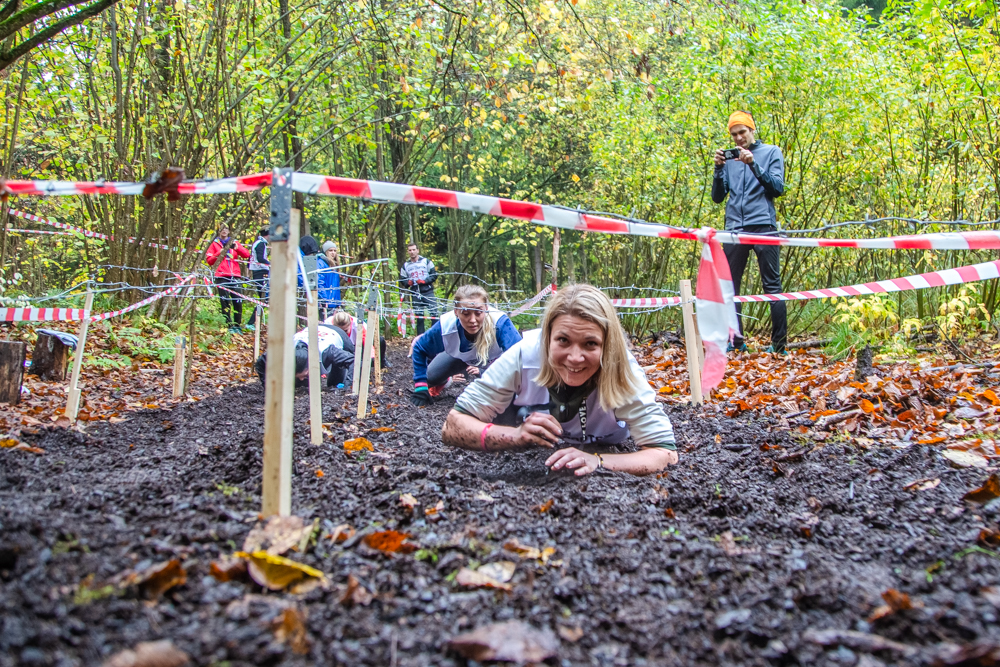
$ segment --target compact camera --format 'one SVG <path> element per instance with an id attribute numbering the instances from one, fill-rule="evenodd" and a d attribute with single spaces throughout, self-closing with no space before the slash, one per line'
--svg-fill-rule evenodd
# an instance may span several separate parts
<path id="1" fill-rule="evenodd" d="M 740 148 L 731 148 L 723 150 L 725 160 L 738 159 L 740 155 Z"/>

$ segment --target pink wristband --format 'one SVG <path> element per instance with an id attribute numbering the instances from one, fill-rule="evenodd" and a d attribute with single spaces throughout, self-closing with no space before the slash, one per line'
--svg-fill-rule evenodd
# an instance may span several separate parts
<path id="1" fill-rule="evenodd" d="M 481 449 L 485 452 L 487 451 L 486 446 L 486 439 L 487 433 L 495 424 L 490 423 L 485 425 L 481 433 L 480 441 Z"/>

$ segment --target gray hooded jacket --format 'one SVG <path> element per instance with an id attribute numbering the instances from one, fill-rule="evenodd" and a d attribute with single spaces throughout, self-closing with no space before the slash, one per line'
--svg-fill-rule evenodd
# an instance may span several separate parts
<path id="1" fill-rule="evenodd" d="M 773 200 L 784 193 L 784 164 L 782 152 L 777 146 L 765 144 L 758 140 L 748 148 L 754 155 L 754 163 L 750 166 L 738 160 L 728 160 L 721 166 L 715 167 L 712 189 L 712 199 L 717 205 L 729 197 L 726 207 L 725 230 L 738 231 L 748 227 L 767 226 L 777 227 L 776 214 Z"/>

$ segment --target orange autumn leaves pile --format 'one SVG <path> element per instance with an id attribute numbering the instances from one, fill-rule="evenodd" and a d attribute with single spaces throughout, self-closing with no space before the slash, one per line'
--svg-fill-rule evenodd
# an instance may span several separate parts
<path id="1" fill-rule="evenodd" d="M 875 441 L 935 445 L 961 453 L 952 455 L 957 465 L 985 467 L 989 458 L 998 456 L 1000 419 L 1000 377 L 993 375 L 993 368 L 977 368 L 949 362 L 900 362 L 874 366 L 873 374 L 855 381 L 855 359 L 833 361 L 818 351 L 792 351 L 786 356 L 755 354 L 730 355 L 725 380 L 705 401 L 720 407 L 731 417 L 751 410 L 781 418 L 779 426 L 810 440 L 822 441 L 835 437 L 848 439 L 864 447 Z M 690 392 L 684 348 L 645 347 L 635 352 L 660 400 L 666 403 L 686 403 Z"/>

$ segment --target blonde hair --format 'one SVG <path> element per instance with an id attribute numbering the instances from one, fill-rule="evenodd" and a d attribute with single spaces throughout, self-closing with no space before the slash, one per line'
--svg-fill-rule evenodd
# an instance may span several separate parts
<path id="1" fill-rule="evenodd" d="M 604 336 L 600 367 L 595 376 L 601 407 L 610 411 L 621 407 L 638 394 L 642 386 L 632 370 L 628 354 L 625 334 L 610 299 L 601 291 L 589 284 L 576 284 L 560 289 L 546 306 L 541 325 L 541 348 L 540 371 L 535 381 L 543 386 L 552 387 L 561 383 L 560 376 L 549 361 L 550 338 L 555 321 L 563 315 L 571 315 L 594 323 L 602 329 Z"/>
<path id="2" fill-rule="evenodd" d="M 342 310 L 338 310 L 332 317 L 332 324 L 340 328 L 345 331 L 349 331 L 352 317 L 346 312 Z"/>
<path id="3" fill-rule="evenodd" d="M 489 353 L 496 340 L 496 333 L 495 324 L 489 312 L 489 295 L 483 287 L 476 285 L 462 285 L 456 292 L 454 298 L 454 306 L 461 309 L 460 302 L 467 301 L 482 301 L 488 310 L 484 315 L 483 323 L 474 343 L 478 364 L 483 365 L 489 364 Z"/>

